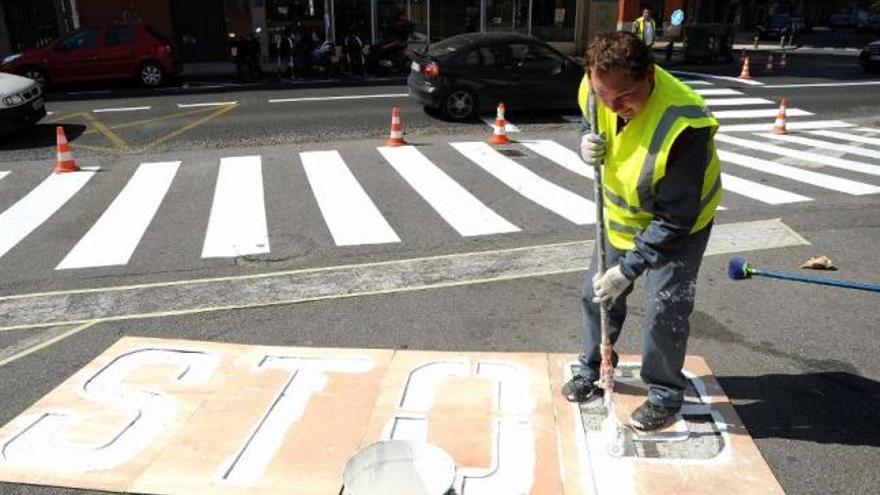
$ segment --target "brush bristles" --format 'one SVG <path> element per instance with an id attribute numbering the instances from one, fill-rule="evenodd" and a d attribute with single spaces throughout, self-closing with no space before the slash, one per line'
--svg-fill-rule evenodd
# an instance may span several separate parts
<path id="1" fill-rule="evenodd" d="M 742 257 L 734 257 L 730 259 L 728 266 L 728 274 L 731 279 L 738 280 L 746 279 L 750 277 L 749 266 L 747 262 Z"/>

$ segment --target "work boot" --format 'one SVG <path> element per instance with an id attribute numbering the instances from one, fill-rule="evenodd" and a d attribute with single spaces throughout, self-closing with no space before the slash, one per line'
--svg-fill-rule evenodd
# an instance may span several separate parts
<path id="1" fill-rule="evenodd" d="M 563 385 L 562 389 L 562 393 L 569 402 L 583 402 L 597 396 L 601 396 L 603 391 L 595 382 L 580 374 L 573 376 L 568 382 Z"/>
<path id="2" fill-rule="evenodd" d="M 680 407 L 674 408 L 670 408 L 655 404 L 647 400 L 633 412 L 631 416 L 631 425 L 638 430 L 646 431 L 650 431 L 658 429 L 666 424 L 680 409 Z"/>

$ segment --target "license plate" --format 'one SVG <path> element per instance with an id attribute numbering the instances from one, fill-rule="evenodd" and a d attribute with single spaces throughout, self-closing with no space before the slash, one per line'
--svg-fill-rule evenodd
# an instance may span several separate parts
<path id="1" fill-rule="evenodd" d="M 411 68 L 412 72 L 416 72 L 416 73 L 420 72 L 420 66 L 417 62 L 413 61 L 411 64 Z"/>
<path id="2" fill-rule="evenodd" d="M 36 110 L 43 108 L 44 104 L 44 99 L 42 98 L 38 98 L 32 102 L 32 108 Z"/>

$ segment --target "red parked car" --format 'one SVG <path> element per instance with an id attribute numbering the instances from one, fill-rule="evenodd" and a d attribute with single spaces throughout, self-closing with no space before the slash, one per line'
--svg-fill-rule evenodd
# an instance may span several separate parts
<path id="1" fill-rule="evenodd" d="M 0 64 L 0 71 L 17 74 L 34 80 L 43 86 L 54 83 L 128 79 L 132 78 L 144 85 L 152 87 L 161 85 L 170 77 L 179 74 L 180 66 L 176 53 L 169 42 L 147 25 L 139 24 L 119 24 L 113 23 L 82 28 L 44 47 L 31 49 L 5 57 Z"/>

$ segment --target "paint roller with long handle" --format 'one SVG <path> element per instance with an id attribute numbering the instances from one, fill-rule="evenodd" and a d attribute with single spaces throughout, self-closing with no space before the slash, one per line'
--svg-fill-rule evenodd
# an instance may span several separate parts
<path id="1" fill-rule="evenodd" d="M 808 276 L 787 272 L 774 271 L 759 269 L 751 265 L 740 257 L 734 257 L 730 259 L 728 267 L 728 275 L 735 280 L 741 280 L 750 278 L 755 275 L 779 279 L 796 281 L 809 283 L 855 289 L 880 292 L 880 285 L 857 282 L 838 279 Z"/>
<path id="2" fill-rule="evenodd" d="M 604 404 L 607 413 L 605 418 L 602 422 L 600 431 L 610 456 L 621 457 L 625 453 L 626 434 L 625 430 L 619 423 L 614 409 L 613 396 L 614 382 L 612 358 L 613 349 L 610 341 L 608 329 L 609 324 L 608 315 L 608 308 L 605 303 L 599 302 L 601 342 L 600 347 L 601 357 L 599 387 L 603 389 Z M 601 277 L 606 271 L 604 216 L 604 201 L 602 177 L 604 165 L 604 158 L 595 168 L 594 189 L 596 220 L 596 236 L 597 272 Z M 595 94 L 591 86 L 588 101 L 589 120 L 592 134 L 597 136 L 597 106 Z"/>

